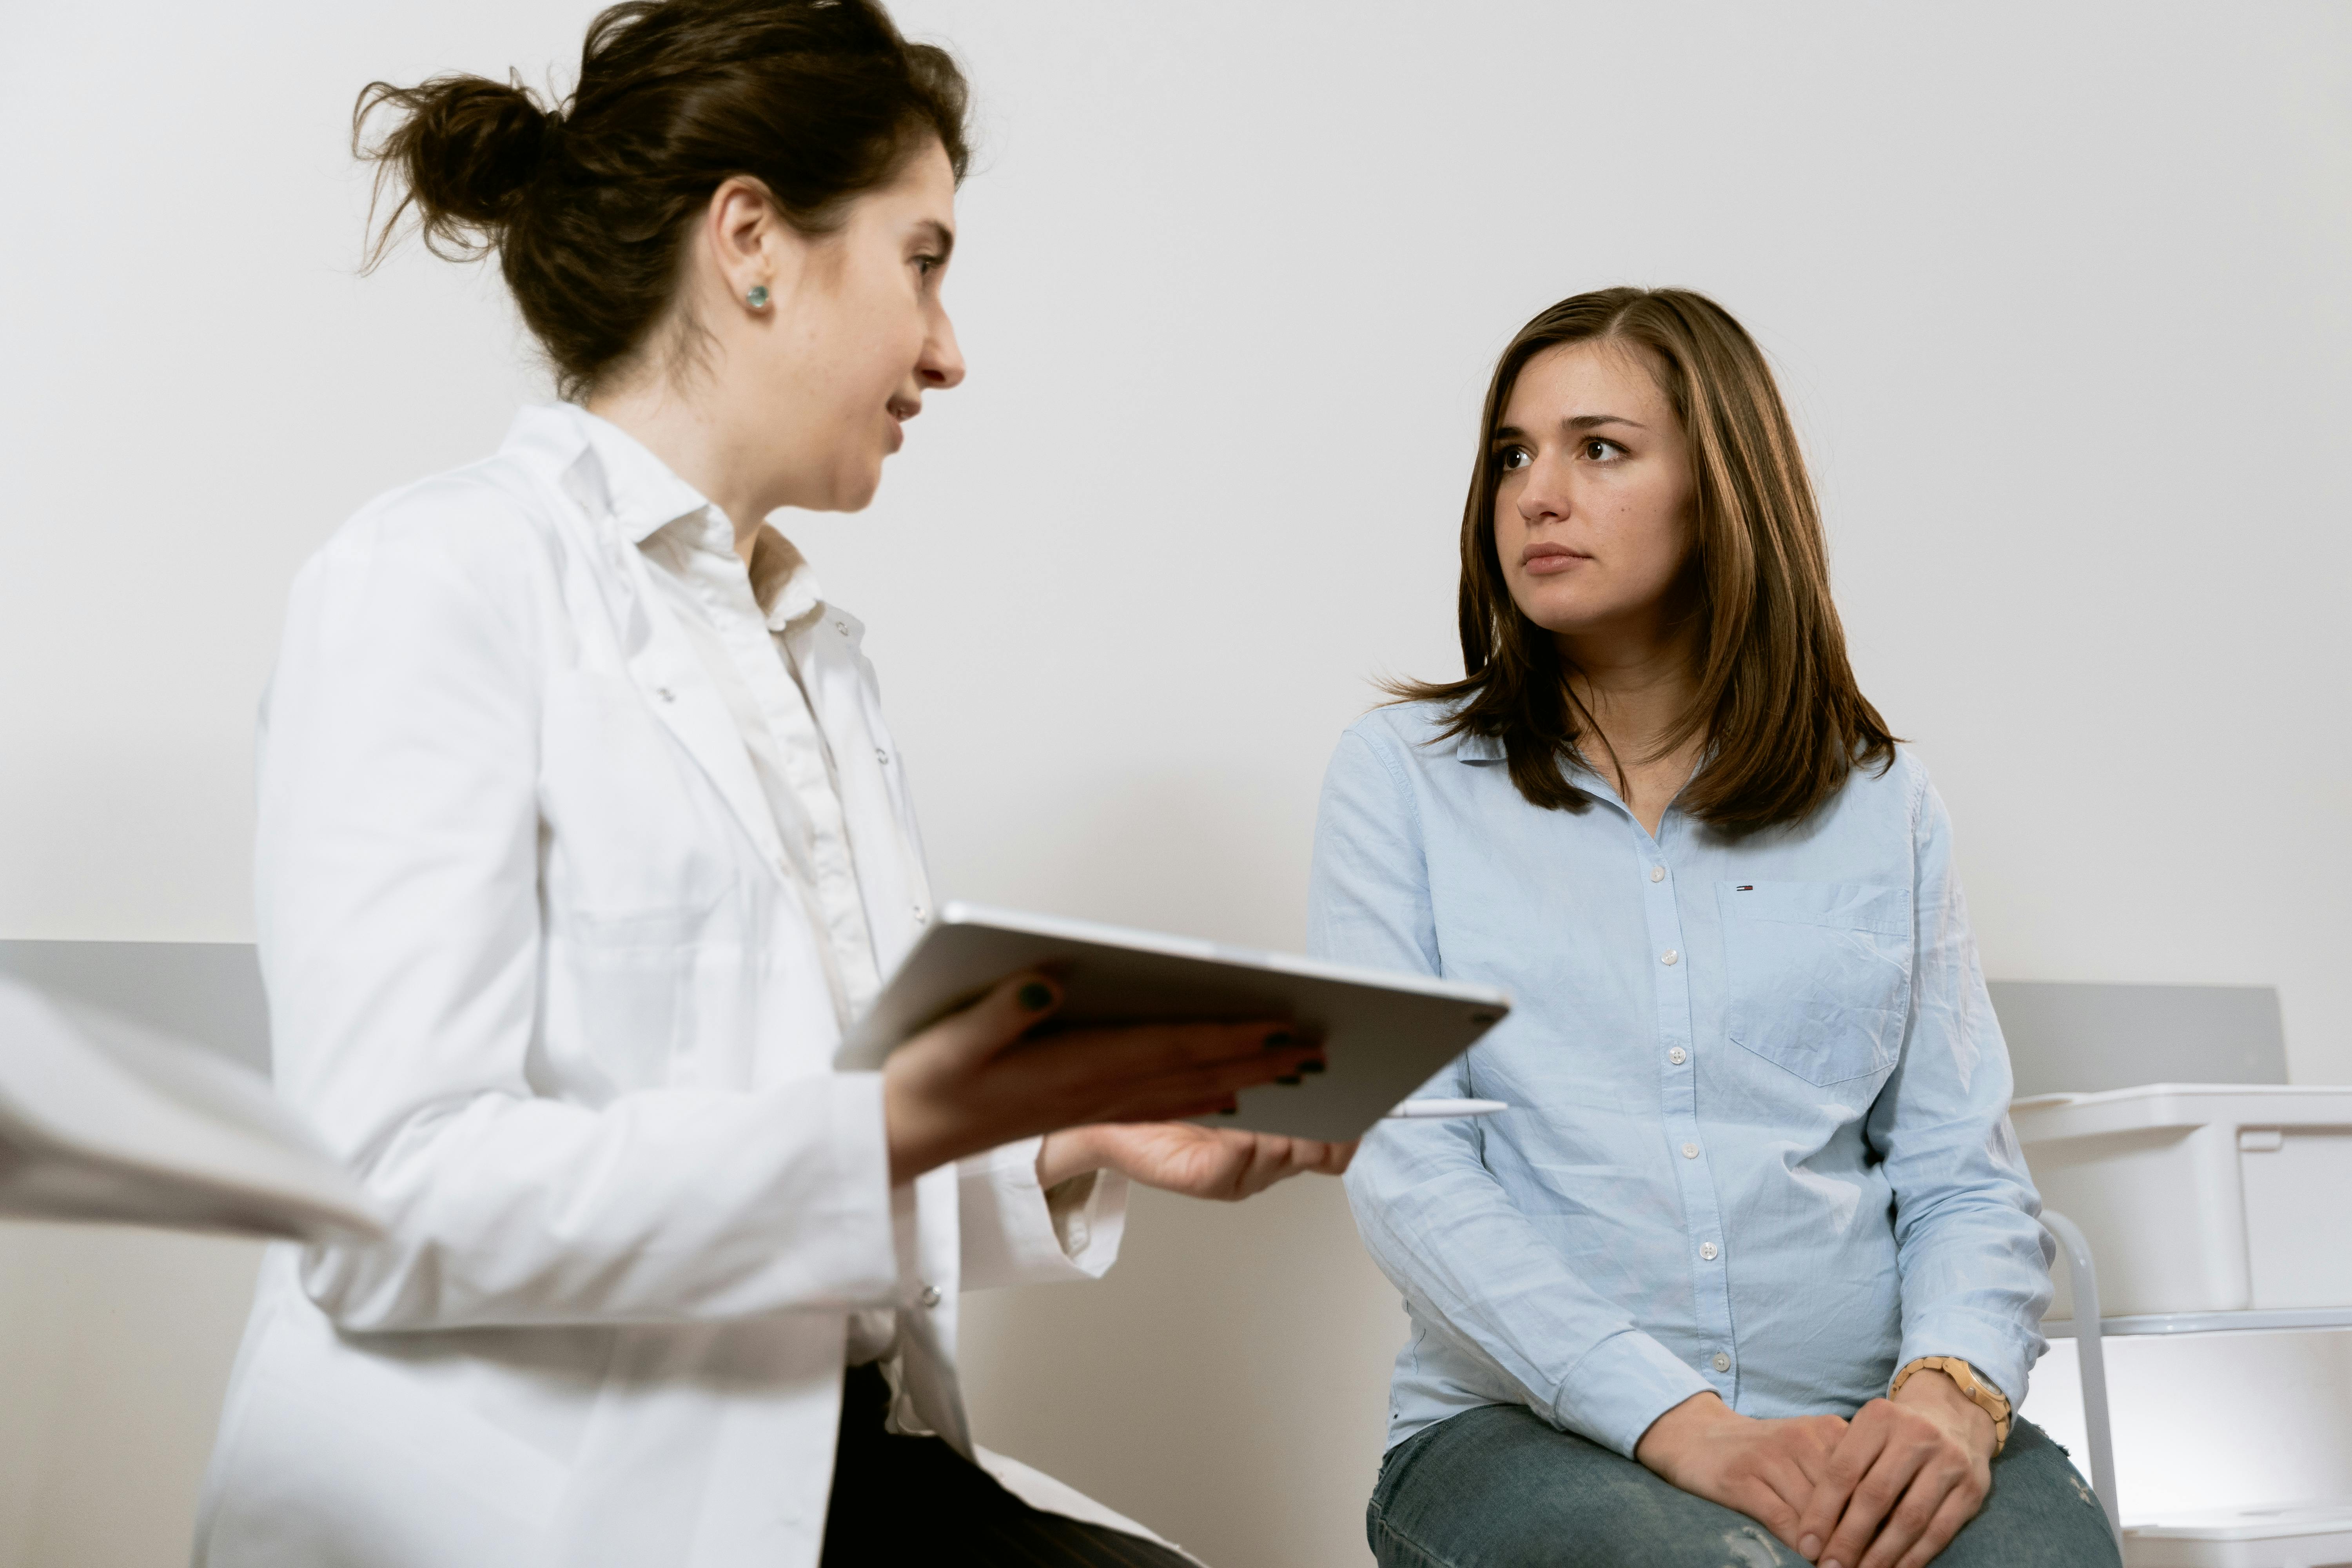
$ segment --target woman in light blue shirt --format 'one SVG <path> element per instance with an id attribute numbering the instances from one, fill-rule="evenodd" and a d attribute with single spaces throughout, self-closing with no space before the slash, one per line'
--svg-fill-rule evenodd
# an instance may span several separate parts
<path id="1" fill-rule="evenodd" d="M 2060 1450 L 2016 1418 L 2051 1290 L 2036 1194 L 2006 1117 L 2011 1075 L 1965 918 L 1942 801 L 1856 687 L 1828 587 L 1824 540 L 1791 424 L 1759 349 L 1722 309 L 1689 291 L 1619 289 L 1571 298 L 1528 322 L 1497 363 L 1464 520 L 1460 616 L 1466 679 L 1409 688 L 1347 731 L 1328 769 L 1318 829 L 1310 936 L 1321 955 L 1504 986 L 1518 1010 L 1426 1092 L 1505 1100 L 1514 1109 L 1485 1121 L 1392 1121 L 1365 1143 L 1347 1183 L 1367 1247 L 1406 1299 L 1412 1331 L 1395 1365 L 1389 1450 L 1367 1522 L 1381 1563 L 1415 1565 L 1817 1563 L 1848 1568 L 2115 1563 L 2103 1514 Z"/>

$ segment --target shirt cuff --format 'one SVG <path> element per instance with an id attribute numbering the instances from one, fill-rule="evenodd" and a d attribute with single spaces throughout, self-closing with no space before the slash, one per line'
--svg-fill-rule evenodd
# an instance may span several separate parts
<path id="1" fill-rule="evenodd" d="M 1612 1336 L 1590 1351 L 1563 1381 L 1553 1418 L 1555 1423 L 1632 1459 L 1640 1440 L 1660 1415 L 1695 1395 L 1717 1390 L 1696 1370 L 1683 1363 L 1651 1335 L 1629 1328 Z"/>
<path id="2" fill-rule="evenodd" d="M 968 1289 L 1100 1278 L 1116 1261 L 1123 1231 L 1128 1187 L 1127 1177 L 1108 1169 L 1056 1187 L 1051 1198 L 1038 1184 L 1036 1163 L 1042 1138 L 1031 1138 L 961 1162 L 961 1287 Z"/>
<path id="3" fill-rule="evenodd" d="M 2012 1414 L 2021 1408 L 2027 1393 L 2031 1365 L 2046 1344 L 2039 1334 L 2012 1321 L 1988 1318 L 1964 1310 L 1944 1310 L 1925 1314 L 1905 1325 L 1900 1349 L 1890 1373 L 1925 1356 L 1947 1356 L 1967 1361 L 1981 1378 L 2008 1399 Z"/>

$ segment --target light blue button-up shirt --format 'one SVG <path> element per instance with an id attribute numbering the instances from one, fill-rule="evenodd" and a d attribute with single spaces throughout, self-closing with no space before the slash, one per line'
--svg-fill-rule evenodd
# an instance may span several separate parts
<path id="1" fill-rule="evenodd" d="M 1627 1456 L 1659 1414 L 1707 1389 L 1748 1415 L 1850 1415 L 1916 1356 L 1958 1355 L 2021 1403 L 2051 1289 L 2037 1197 L 2006 1114 L 2012 1079 L 1951 868 L 1947 815 L 1917 758 L 1904 751 L 1883 774 L 1863 770 L 1805 824 L 1731 840 L 1670 807 L 1654 839 L 1601 778 L 1577 772 L 1593 804 L 1582 813 L 1534 808 L 1513 787 L 1498 742 L 1435 739 L 1437 708 L 1410 703 L 1376 710 L 1346 732 L 1330 764 L 1320 805 L 1310 903 L 1310 951 L 1351 963 L 1504 987 L 1517 1010 L 1421 1092 L 1506 1100 L 1513 1110 L 1481 1121 L 1386 1122 L 1365 1142 L 1346 1183 L 1370 1252 L 1404 1296 L 1412 1328 L 1392 1378 L 1391 1445 L 1465 1408 L 1513 1403 Z"/>

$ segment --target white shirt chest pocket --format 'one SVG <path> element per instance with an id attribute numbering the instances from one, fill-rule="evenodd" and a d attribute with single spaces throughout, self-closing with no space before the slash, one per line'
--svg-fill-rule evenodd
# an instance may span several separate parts
<path id="1" fill-rule="evenodd" d="M 1914 946 L 1910 894 L 1905 888 L 1850 883 L 1786 882 L 1717 883 L 1727 982 L 1727 1032 L 1737 1045 L 1813 1084 L 1824 1086 L 1882 1074 L 1894 1068 L 1901 1048 L 1909 1001 Z"/>

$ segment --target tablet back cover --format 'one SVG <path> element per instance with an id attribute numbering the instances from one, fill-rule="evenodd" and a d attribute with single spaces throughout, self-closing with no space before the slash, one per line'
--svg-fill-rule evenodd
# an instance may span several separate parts
<path id="1" fill-rule="evenodd" d="M 1238 1115 L 1202 1117 L 1202 1123 L 1332 1141 L 1356 1138 L 1507 1014 L 1510 1000 L 1497 990 L 1416 975 L 1387 973 L 1202 941 L 951 903 L 942 908 L 866 1016 L 853 1029 L 836 1059 L 845 1070 L 874 1070 L 898 1044 L 1021 969 L 1049 968 L 1065 988 L 1065 1000 L 1049 1028 L 1163 1021 L 1285 1020 L 1318 1032 L 1325 1041 L 1328 1070 L 1295 1085 L 1268 1085 L 1242 1092 Z"/>

